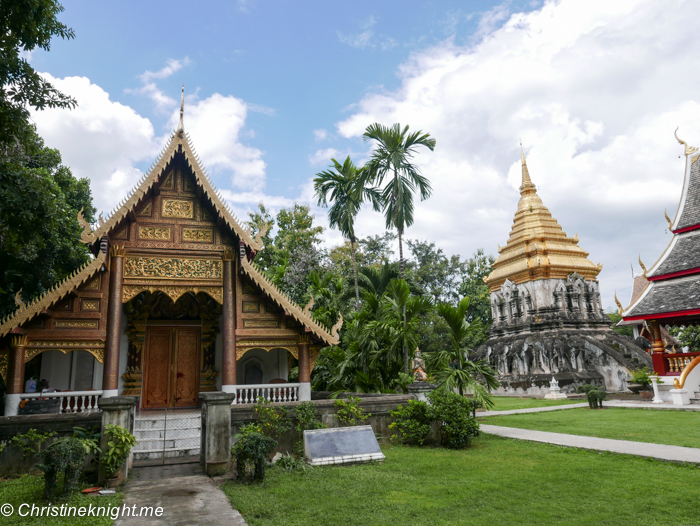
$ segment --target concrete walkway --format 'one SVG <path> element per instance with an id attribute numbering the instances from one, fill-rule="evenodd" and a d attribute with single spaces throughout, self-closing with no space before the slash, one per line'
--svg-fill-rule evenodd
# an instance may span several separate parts
<path id="1" fill-rule="evenodd" d="M 572 447 L 655 458 L 662 460 L 682 462 L 700 463 L 700 449 L 685 447 L 621 440 L 531 430 L 491 425 L 481 423 L 480 427 L 483 432 L 509 438 L 520 439 Z M 642 409 L 687 411 L 700 411 L 700 405 L 675 406 L 670 404 L 654 404 L 649 402 L 616 400 L 606 400 L 603 406 Z M 501 411 L 489 411 L 477 413 L 477 417 L 544 412 L 558 410 L 588 407 L 588 403 L 578 403 L 553 406 Z"/>
<path id="2" fill-rule="evenodd" d="M 135 468 L 125 487 L 122 507 L 135 508 L 137 515 L 141 507 L 163 507 L 162 517 L 148 516 L 122 516 L 114 522 L 114 526 L 248 526 L 239 512 L 233 509 L 227 497 L 210 478 L 203 474 L 198 464 L 180 464 L 182 465 Z"/>
<path id="3" fill-rule="evenodd" d="M 483 432 L 509 438 L 519 439 L 579 448 L 656 458 L 662 460 L 682 462 L 700 463 L 700 449 L 694 448 L 630 441 L 609 439 L 530 430 L 482 424 L 479 426 Z"/>

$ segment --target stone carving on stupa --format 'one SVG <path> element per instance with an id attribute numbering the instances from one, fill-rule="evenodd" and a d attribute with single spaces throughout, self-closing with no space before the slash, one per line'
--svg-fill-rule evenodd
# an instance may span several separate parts
<path id="1" fill-rule="evenodd" d="M 610 328 L 610 320 L 603 310 L 597 277 L 603 266 L 588 259 L 588 253 L 578 245 L 578 236 L 569 237 L 543 203 L 530 177 L 524 153 L 521 148 L 522 180 L 519 200 L 509 238 L 505 246 L 498 248 L 499 255 L 489 276 L 484 280 L 489 288 L 493 323 L 489 331 L 489 340 L 477 350 L 477 354 L 495 366 L 501 376 L 502 390 L 508 392 L 547 393 L 553 374 L 561 386 L 562 391 L 572 391 L 577 385 L 588 383 L 616 391 L 625 391 L 631 369 L 650 365 L 650 357 L 630 339 L 620 336 Z"/>

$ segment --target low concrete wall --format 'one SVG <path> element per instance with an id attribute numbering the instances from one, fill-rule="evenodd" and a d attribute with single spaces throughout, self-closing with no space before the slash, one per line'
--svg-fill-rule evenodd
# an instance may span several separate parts
<path id="1" fill-rule="evenodd" d="M 22 460 L 22 453 L 13 446 L 11 440 L 15 435 L 27 433 L 31 428 L 40 433 L 56 432 L 53 438 L 43 444 L 42 449 L 56 439 L 67 436 L 72 436 L 74 427 L 81 427 L 90 431 L 95 427 L 100 428 L 102 415 L 101 411 L 93 413 L 62 414 L 48 415 L 35 415 L 4 417 L 0 417 L 0 443 L 6 446 L 0 454 L 0 475 L 4 474 L 25 473 L 41 461 L 37 455 Z"/>
<path id="2" fill-rule="evenodd" d="M 366 424 L 371 425 L 379 440 L 385 442 L 389 440 L 391 432 L 388 426 L 391 422 L 390 411 L 394 411 L 400 405 L 406 405 L 408 400 L 412 399 L 412 395 L 376 395 L 369 397 L 362 397 L 358 405 L 364 412 L 371 414 Z M 231 429 L 232 437 L 239 433 L 241 426 L 257 421 L 254 405 L 239 406 L 233 405 L 231 411 Z M 294 429 L 296 422 L 296 414 L 294 408 L 303 402 L 296 402 L 292 403 L 270 404 L 271 407 L 289 407 L 293 427 L 287 433 L 278 439 L 278 447 L 276 451 L 283 453 L 292 450 L 294 445 L 300 438 Z M 312 401 L 316 406 L 316 418 L 321 421 L 329 427 L 339 427 L 334 404 L 335 400 L 326 399 Z"/>

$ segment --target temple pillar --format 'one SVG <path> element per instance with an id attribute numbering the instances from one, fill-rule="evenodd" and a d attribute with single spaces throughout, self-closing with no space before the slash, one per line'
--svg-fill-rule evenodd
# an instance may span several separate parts
<path id="1" fill-rule="evenodd" d="M 11 336 L 11 340 L 9 354 L 9 363 L 8 363 L 5 406 L 4 416 L 17 416 L 20 403 L 20 396 L 24 390 L 25 351 L 28 341 L 26 335 L 15 334 Z"/>
<path id="2" fill-rule="evenodd" d="M 652 362 L 655 373 L 664 376 L 667 374 L 665 361 L 663 355 L 665 350 L 658 321 L 654 320 L 650 320 L 648 324 L 652 338 Z"/>
<path id="3" fill-rule="evenodd" d="M 234 275 L 233 269 L 234 261 L 234 254 L 232 250 L 228 249 L 223 253 L 223 292 L 222 335 L 222 352 L 223 356 L 222 367 L 222 391 L 226 393 L 235 393 L 237 380 L 236 359 L 235 325 L 236 323 L 236 309 Z"/>
<path id="4" fill-rule="evenodd" d="M 298 356 L 299 378 L 300 385 L 299 392 L 299 401 L 308 401 L 311 399 L 310 376 L 310 352 L 309 350 L 310 338 L 309 334 L 304 334 L 299 336 Z"/>
<path id="5" fill-rule="evenodd" d="M 124 262 L 125 250 L 123 246 L 114 245 L 110 249 L 110 276 L 106 332 L 106 340 L 102 387 L 103 391 L 102 398 L 118 396 L 118 383 L 119 355 L 122 329 L 121 328 Z"/>

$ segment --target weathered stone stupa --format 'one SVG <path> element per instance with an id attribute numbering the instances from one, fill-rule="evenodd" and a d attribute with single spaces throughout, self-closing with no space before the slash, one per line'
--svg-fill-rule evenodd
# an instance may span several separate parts
<path id="1" fill-rule="evenodd" d="M 588 253 L 578 246 L 578 236 L 568 237 L 539 197 L 529 174 L 523 152 L 521 194 L 509 239 L 505 247 L 501 247 L 492 272 L 484 281 L 489 286 L 493 323 L 489 331 L 490 339 L 477 350 L 478 357 L 487 359 L 500 372 L 503 391 L 510 393 L 525 392 L 535 394 L 548 392 L 549 382 L 554 375 L 564 392 L 573 391 L 577 385 L 590 383 L 616 391 L 625 390 L 630 369 L 651 365 L 650 357 L 630 339 L 617 334 L 609 327 L 610 321 L 603 311 L 597 277 L 602 268 L 588 259 Z"/>

